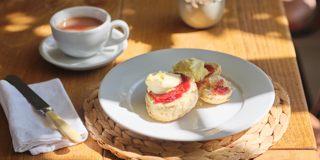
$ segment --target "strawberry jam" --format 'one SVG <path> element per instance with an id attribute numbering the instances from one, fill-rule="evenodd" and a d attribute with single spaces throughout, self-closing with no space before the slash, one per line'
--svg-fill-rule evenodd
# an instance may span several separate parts
<path id="1" fill-rule="evenodd" d="M 182 79 L 180 84 L 173 89 L 167 93 L 161 94 L 155 94 L 151 92 L 153 91 L 148 92 L 149 96 L 153 98 L 155 104 L 160 103 L 166 103 L 173 102 L 173 101 L 182 97 L 183 93 L 187 92 L 190 88 L 190 81 L 189 77 L 186 76 L 182 74 L 180 74 Z"/>
<path id="2" fill-rule="evenodd" d="M 197 83 L 197 87 L 199 88 L 204 84 L 207 82 L 208 77 L 210 77 L 215 71 L 214 67 L 211 65 L 204 65 L 204 69 L 205 67 L 207 69 L 209 73 L 201 80 L 198 82 Z"/>
<path id="3" fill-rule="evenodd" d="M 215 88 L 211 88 L 210 91 L 211 91 L 213 95 L 224 95 L 230 92 L 231 89 L 228 87 L 224 87 L 223 85 L 224 81 L 223 79 L 219 79 L 216 84 L 216 87 Z"/>

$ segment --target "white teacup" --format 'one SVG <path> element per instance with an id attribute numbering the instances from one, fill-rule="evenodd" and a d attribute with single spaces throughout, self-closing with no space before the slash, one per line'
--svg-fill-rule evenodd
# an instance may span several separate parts
<path id="1" fill-rule="evenodd" d="M 52 30 L 52 34 L 58 45 L 61 50 L 67 55 L 79 58 L 84 58 L 92 56 L 102 50 L 106 47 L 112 44 L 118 44 L 122 42 L 129 37 L 129 28 L 126 22 L 121 20 L 117 20 L 111 21 L 111 18 L 107 11 L 100 8 L 88 6 L 79 6 L 77 7 L 73 7 L 61 10 L 52 16 L 50 20 L 50 25 Z M 88 17 L 95 18 L 103 22 L 101 25 L 95 28 L 83 31 L 78 31 L 74 32 L 62 30 L 57 28 L 58 24 L 66 20 L 75 17 Z M 112 31 L 114 27 L 121 27 L 124 32 L 124 36 L 120 38 L 116 39 L 112 37 Z"/>

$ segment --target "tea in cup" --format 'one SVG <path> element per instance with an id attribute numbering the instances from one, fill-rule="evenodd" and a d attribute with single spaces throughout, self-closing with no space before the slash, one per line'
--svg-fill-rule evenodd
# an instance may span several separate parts
<path id="1" fill-rule="evenodd" d="M 73 7 L 62 10 L 53 15 L 50 20 L 50 25 L 52 30 L 52 34 L 60 49 L 66 54 L 73 57 L 82 58 L 90 57 L 94 55 L 105 48 L 111 45 L 118 44 L 122 42 L 128 38 L 130 32 L 127 23 L 121 20 L 117 20 L 111 21 L 111 18 L 107 11 L 100 8 L 88 6 L 80 6 L 76 7 Z M 121 27 L 123 30 L 123 37 L 117 39 L 112 37 L 112 30 L 116 27 Z"/>
<path id="2" fill-rule="evenodd" d="M 61 30 L 73 32 L 79 32 L 89 30 L 97 27 L 103 24 L 104 23 L 100 20 L 95 18 L 89 17 L 74 17 L 65 20 L 59 23 L 56 27 Z"/>

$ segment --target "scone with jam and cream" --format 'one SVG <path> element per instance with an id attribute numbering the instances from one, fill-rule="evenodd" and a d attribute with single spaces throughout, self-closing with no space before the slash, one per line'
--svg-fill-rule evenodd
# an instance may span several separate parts
<path id="1" fill-rule="evenodd" d="M 179 73 L 172 73 L 161 71 L 157 73 L 152 73 L 148 75 L 145 82 L 147 86 L 147 92 L 145 96 L 146 106 L 148 113 L 151 117 L 155 119 L 163 122 L 167 122 L 178 119 L 183 116 L 191 110 L 196 104 L 198 100 L 198 89 L 193 77 L 189 77 L 183 74 Z"/>
<path id="2" fill-rule="evenodd" d="M 208 85 L 203 90 L 203 94 L 199 97 L 204 101 L 211 104 L 220 104 L 229 101 L 230 99 L 229 97 L 231 96 L 232 92 L 233 89 L 230 86 L 231 83 L 221 76 L 217 75 L 216 75 L 208 78 Z"/>
<path id="3" fill-rule="evenodd" d="M 219 104 L 228 101 L 230 96 L 231 96 L 232 90 L 230 87 L 230 82 L 226 83 L 228 82 L 223 78 L 223 79 L 225 86 L 225 88 L 227 84 L 231 91 L 227 93 L 231 93 L 229 94 L 225 94 L 226 98 L 221 98 L 221 94 L 214 94 L 212 93 L 214 92 L 209 92 L 207 91 L 213 90 L 217 85 L 216 76 L 219 76 L 221 72 L 221 67 L 219 64 L 212 62 L 205 62 L 201 60 L 194 58 L 189 58 L 191 59 L 186 59 L 179 61 L 176 65 L 172 66 L 174 74 L 175 73 L 181 73 L 194 78 L 197 85 L 199 97 L 205 101 L 212 104 Z M 222 102 L 222 99 L 226 100 Z"/>
<path id="4" fill-rule="evenodd" d="M 205 62 L 201 60 L 194 58 L 189 58 L 191 59 L 186 59 L 179 61 L 176 65 L 172 66 L 174 74 L 175 73 L 181 73 L 186 75 L 190 77 L 194 77 L 196 83 L 199 91 L 199 96 L 201 96 L 204 89 L 205 88 L 209 85 L 208 80 L 209 77 L 216 75 L 220 75 L 221 70 L 221 66 L 219 64 L 211 62 Z"/>

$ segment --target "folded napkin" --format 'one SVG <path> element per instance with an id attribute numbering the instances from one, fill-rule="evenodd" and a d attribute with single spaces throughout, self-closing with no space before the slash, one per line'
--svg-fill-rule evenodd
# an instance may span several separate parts
<path id="1" fill-rule="evenodd" d="M 9 125 L 10 133 L 12 138 L 14 150 L 17 152 L 23 152 L 29 150 L 32 155 L 36 155 L 41 153 L 50 152 L 65 147 L 74 145 L 76 144 L 70 142 L 65 136 L 63 136 L 49 119 L 39 111 L 33 108 L 30 104 L 17 89 L 5 80 L 0 80 L 0 102 L 6 115 Z M 61 82 L 59 78 L 44 82 L 30 85 L 28 86 L 53 108 L 55 113 L 58 115 L 76 131 L 80 134 L 84 142 L 88 136 L 88 132 L 80 119 Z"/>

